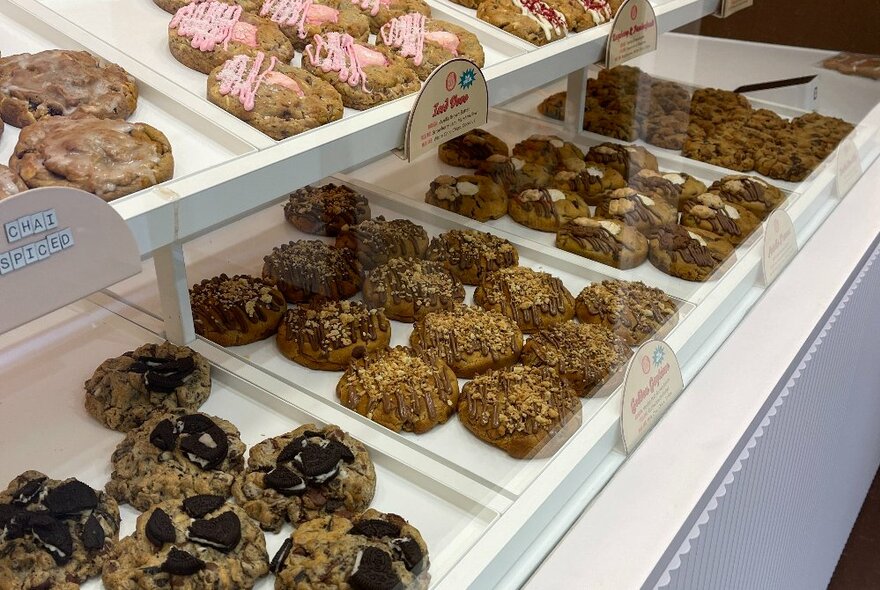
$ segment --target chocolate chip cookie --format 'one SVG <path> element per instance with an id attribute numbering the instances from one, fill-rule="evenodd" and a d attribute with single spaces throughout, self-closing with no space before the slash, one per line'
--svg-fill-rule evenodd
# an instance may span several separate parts
<path id="1" fill-rule="evenodd" d="M 426 203 L 442 208 L 479 221 L 486 221 L 499 218 L 507 214 L 508 202 L 507 194 L 503 187 L 495 183 L 491 178 L 475 175 L 464 175 L 456 177 L 445 175 L 441 175 L 431 182 L 429 189 L 424 197 Z"/>
<path id="2" fill-rule="evenodd" d="M 387 262 L 393 258 L 423 258 L 429 245 L 428 235 L 423 227 L 405 219 L 386 220 L 383 216 L 370 220 L 366 220 L 356 225 L 342 227 L 336 241 L 336 248 L 347 248 L 354 251 L 364 270 L 370 270 Z"/>
<path id="3" fill-rule="evenodd" d="M 229 276 L 223 274 L 209 279 L 205 279 L 191 288 L 189 292 L 196 334 L 223 346 L 233 346 L 251 343 L 267 338 L 275 333 L 287 306 L 283 294 L 273 285 L 258 278 L 245 275 Z"/>
<path id="4" fill-rule="evenodd" d="M 474 292 L 474 302 L 487 310 L 499 312 L 515 321 L 522 333 L 533 333 L 545 327 L 567 321 L 574 316 L 574 298 L 559 278 L 548 273 L 535 271 L 530 268 L 517 266 L 498 270 L 488 275 L 481 285 Z"/>
<path id="5" fill-rule="evenodd" d="M 508 201 L 508 212 L 513 220 L 525 226 L 536 230 L 555 233 L 560 227 L 574 218 L 591 216 L 589 206 L 579 194 L 554 188 L 526 189 Z"/>
<path id="6" fill-rule="evenodd" d="M 443 143 L 438 147 L 438 156 L 441 161 L 450 165 L 467 168 L 477 168 L 482 161 L 493 155 L 499 155 L 507 157 L 509 153 L 509 149 L 506 143 L 494 135 L 481 129 L 475 129 Z"/>
<path id="7" fill-rule="evenodd" d="M 777 188 L 759 178 L 739 175 L 724 176 L 712 184 L 708 191 L 717 194 L 725 201 L 742 206 L 763 220 L 777 207 L 784 201 L 785 195 Z"/>
<path id="8" fill-rule="evenodd" d="M 442 263 L 453 276 L 466 285 L 478 285 L 490 273 L 500 269 L 518 265 L 519 257 L 516 247 L 507 240 L 489 233 L 468 229 L 464 230 L 450 230 L 432 239 L 426 255 L 427 259 Z"/>
<path id="9" fill-rule="evenodd" d="M 347 186 L 330 183 L 319 187 L 308 186 L 291 193 L 284 207 L 285 218 L 296 228 L 306 233 L 336 237 L 344 226 L 353 226 L 371 218 L 371 213 L 367 197 Z"/>
<path id="10" fill-rule="evenodd" d="M 388 46 L 407 61 L 416 72 L 421 80 L 425 80 L 439 66 L 453 58 L 460 57 L 468 59 L 483 68 L 485 60 L 483 48 L 476 35 L 461 27 L 445 21 L 429 18 L 417 12 L 411 12 L 395 18 L 383 24 L 376 38 L 376 44 Z"/>
<path id="11" fill-rule="evenodd" d="M 439 262 L 406 258 L 395 258 L 370 272 L 364 284 L 363 291 L 364 302 L 372 308 L 384 308 L 386 314 L 389 318 L 404 322 L 412 322 L 428 312 L 451 309 L 457 303 L 463 302 L 465 297 L 464 286 Z"/>
<path id="12" fill-rule="evenodd" d="M 568 30 L 568 26 L 564 15 L 543 0 L 483 0 L 477 7 L 477 17 L 482 20 L 531 43 L 540 46 L 565 37 Z"/>
<path id="13" fill-rule="evenodd" d="M 651 197 L 632 188 L 624 188 L 608 192 L 605 197 L 596 208 L 596 217 L 619 220 L 641 232 L 645 232 L 651 228 L 667 223 L 675 223 L 678 219 L 678 209 L 661 198 Z"/>
<path id="14" fill-rule="evenodd" d="M 262 272 L 263 279 L 279 289 L 288 303 L 300 303 L 304 302 L 347 299 L 359 291 L 361 286 L 361 269 L 353 251 L 345 248 L 336 248 L 317 240 L 297 240 L 273 248 L 272 253 L 265 257 Z"/>
<path id="15" fill-rule="evenodd" d="M 606 280 L 587 286 L 577 297 L 577 317 L 583 322 L 589 324 L 597 324 L 607 327 L 631 346 L 636 346 L 653 336 L 660 337 L 673 326 L 677 318 L 677 304 L 662 290 L 648 286 L 641 282 L 614 280 Z"/>
<path id="16" fill-rule="evenodd" d="M 431 17 L 431 7 L 423 0 L 350 0 L 354 6 L 369 18 L 370 24 L 370 32 L 379 35 L 381 27 L 393 19 L 412 13 L 417 13 L 427 17 Z"/>
<path id="17" fill-rule="evenodd" d="M 297 51 L 302 51 L 314 36 L 332 32 L 347 33 L 357 40 L 367 42 L 370 32 L 369 19 L 350 0 L 323 0 L 307 2 L 300 0 L 260 0 L 259 15 L 276 23 Z"/>
<path id="18" fill-rule="evenodd" d="M 647 241 L 638 231 L 620 220 L 614 219 L 592 219 L 585 217 L 578 217 L 563 225 L 558 230 L 555 245 L 560 248 L 613 267 L 621 269 L 633 268 L 641 264 L 647 257 Z"/>
<path id="19" fill-rule="evenodd" d="M 360 513 L 368 507 L 373 498 L 376 482 L 375 470 L 366 447 L 336 426 L 330 425 L 321 428 L 314 424 L 306 424 L 288 433 L 264 440 L 251 448 L 246 471 L 237 478 L 233 487 L 233 495 L 238 503 L 263 529 L 278 532 L 284 522 L 298 523 L 329 514 L 348 516 Z"/>
<path id="20" fill-rule="evenodd" d="M 649 245 L 649 259 L 656 268 L 669 275 L 691 281 L 705 281 L 710 279 L 718 268 L 729 258 L 735 258 L 734 247 L 725 239 L 706 230 L 673 224 L 655 228 L 646 234 Z"/>

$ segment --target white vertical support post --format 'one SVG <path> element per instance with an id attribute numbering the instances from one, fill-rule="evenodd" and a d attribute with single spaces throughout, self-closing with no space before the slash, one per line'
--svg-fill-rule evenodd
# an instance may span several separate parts
<path id="1" fill-rule="evenodd" d="M 583 126 L 584 112 L 584 107 L 586 99 L 586 87 L 588 75 L 588 70 L 586 68 L 570 73 L 567 78 L 567 96 L 565 114 L 565 127 L 568 132 L 573 134 L 578 133 L 582 130 Z"/>
<path id="2" fill-rule="evenodd" d="M 189 299 L 187 276 L 182 245 L 177 243 L 156 250 L 153 255 L 159 290 L 166 339 L 177 345 L 186 345 L 195 340 L 195 334 L 191 309 Z"/>

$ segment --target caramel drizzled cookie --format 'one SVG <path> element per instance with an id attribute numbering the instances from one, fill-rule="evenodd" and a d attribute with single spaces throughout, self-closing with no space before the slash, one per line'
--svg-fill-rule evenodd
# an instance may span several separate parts
<path id="1" fill-rule="evenodd" d="M 431 351 L 443 359 L 459 378 L 470 378 L 487 370 L 504 368 L 516 362 L 522 349 L 523 339 L 521 332 L 514 321 L 498 312 L 459 304 L 453 310 L 428 313 L 415 323 L 409 342 L 417 352 Z"/>
<path id="2" fill-rule="evenodd" d="M 569 383 L 581 397 L 591 397 L 596 390 L 616 375 L 620 376 L 617 371 L 624 367 L 632 352 L 626 342 L 606 327 L 594 324 L 586 324 L 571 321 L 544 329 L 533 335 L 526 341 L 521 358 L 522 364 L 529 366 L 544 366 L 553 368 Z"/>
<path id="3" fill-rule="evenodd" d="M 425 80 L 438 66 L 456 57 L 463 57 L 475 63 L 478 67 L 483 67 L 485 60 L 483 48 L 476 35 L 461 27 L 445 21 L 429 18 L 416 12 L 410 12 L 389 21 L 382 26 L 376 38 L 377 45 L 384 45 L 393 49 L 397 54 L 406 59 L 408 64 L 415 70 L 421 80 Z"/>
<path id="4" fill-rule="evenodd" d="M 276 590 L 320 588 L 343 588 L 355 590 L 427 590 L 430 582 L 428 548 L 418 530 L 399 515 L 368 509 L 362 514 L 351 519 L 341 516 L 324 516 L 302 523 L 284 543 L 272 560 L 271 569 L 276 576 L 275 585 Z"/>
<path id="5" fill-rule="evenodd" d="M 308 186 L 291 193 L 284 207 L 285 218 L 296 228 L 306 233 L 336 237 L 343 227 L 356 225 L 370 218 L 371 213 L 367 197 L 346 186 L 330 183 L 319 187 Z"/>
<path id="6" fill-rule="evenodd" d="M 678 212 L 676 208 L 663 199 L 649 196 L 631 188 L 623 188 L 609 192 L 596 208 L 595 213 L 597 217 L 620 220 L 639 231 L 644 232 L 653 227 L 667 223 L 675 223 L 678 218 Z"/>
<path id="7" fill-rule="evenodd" d="M 556 136 L 535 134 L 515 145 L 512 152 L 514 156 L 526 161 L 540 165 L 548 169 L 570 169 L 577 170 L 582 167 L 584 153 L 575 145 Z"/>
<path id="8" fill-rule="evenodd" d="M 508 213 L 513 220 L 525 226 L 536 230 L 548 232 L 555 232 L 563 225 L 572 219 L 579 217 L 590 217 L 589 205 L 578 194 L 553 188 L 545 189 L 526 189 L 508 201 Z"/>
<path id="9" fill-rule="evenodd" d="M 391 259 L 404 257 L 423 258 L 429 245 L 428 235 L 423 227 L 405 219 L 386 220 L 380 216 L 371 220 L 366 220 L 356 225 L 342 227 L 336 241 L 336 248 L 347 248 L 354 251 L 364 270 L 370 270 L 387 262 Z"/>
<path id="10" fill-rule="evenodd" d="M 202 413 L 189 414 L 181 409 L 165 414 L 155 415 L 138 427 L 129 431 L 116 448 L 111 458 L 113 469 L 111 479 L 106 485 L 106 491 L 120 502 L 126 502 L 142 511 L 163 500 L 184 498 L 197 493 L 209 493 L 229 497 L 234 479 L 243 469 L 245 445 L 241 442 L 238 431 L 230 422 Z"/>
<path id="11" fill-rule="evenodd" d="M 581 422 L 581 404 L 573 387 L 552 368 L 516 365 L 508 369 L 493 371 L 478 376 L 464 386 L 458 403 L 459 417 L 463 425 L 481 440 L 500 448 L 515 458 L 541 458 L 553 455 L 577 429 Z"/>
<path id="12" fill-rule="evenodd" d="M 25 127 L 45 117 L 56 116 L 89 115 L 102 119 L 125 119 L 133 113 L 137 105 L 138 90 L 136 81 L 120 66 L 99 59 L 84 51 L 58 50 L 48 50 L 33 54 L 25 53 L 0 58 L 0 116 L 6 122 L 17 127 Z"/>
<path id="13" fill-rule="evenodd" d="M 603 164 L 614 169 L 627 180 L 645 168 L 658 171 L 658 163 L 656 157 L 643 147 L 632 145 L 627 145 L 605 142 L 590 148 L 584 158 L 587 163 L 592 162 Z"/>
<path id="14" fill-rule="evenodd" d="M 476 14 L 478 18 L 524 40 L 539 46 L 565 37 L 568 30 L 568 26 L 564 15 L 543 0 L 483 0 L 476 8 Z"/>
<path id="15" fill-rule="evenodd" d="M 740 245 L 760 224 L 760 219 L 742 206 L 725 201 L 718 195 L 711 193 L 705 193 L 683 203 L 681 221 L 682 225 L 706 230 L 726 239 L 733 245 Z"/>
<path id="16" fill-rule="evenodd" d="M 336 248 L 317 240 L 290 242 L 273 248 L 272 253 L 265 257 L 262 272 L 263 281 L 274 285 L 282 292 L 287 303 L 347 299 L 359 291 L 361 286 L 360 267 L 353 252 L 345 248 Z"/>
<path id="17" fill-rule="evenodd" d="M 384 308 L 386 314 L 389 318 L 405 322 L 412 322 L 429 311 L 449 310 L 456 304 L 464 301 L 465 294 L 464 287 L 441 263 L 426 260 L 395 258 L 371 271 L 364 284 L 363 293 L 364 303 L 373 308 Z"/>
<path id="18" fill-rule="evenodd" d="M 592 219 L 585 217 L 578 217 L 560 227 L 555 242 L 557 247 L 613 267 L 621 269 L 633 268 L 641 264 L 647 257 L 647 240 L 636 230 L 619 219 Z"/>
<path id="19" fill-rule="evenodd" d="M 157 590 L 170 587 L 188 590 L 209 588 L 248 589 L 269 572 L 269 562 L 263 533 L 242 508 L 226 502 L 222 495 L 190 495 L 164 501 L 148 508 L 137 519 L 135 531 L 120 541 L 104 568 L 102 579 L 105 587 L 111 590 L 129 590 L 134 587 L 146 590 Z"/>
<path id="20" fill-rule="evenodd" d="M 476 172 L 479 175 L 488 177 L 504 188 L 510 198 L 527 189 L 547 187 L 550 183 L 551 176 L 546 168 L 536 163 L 528 162 L 516 157 L 509 157 L 496 154 L 489 157 L 480 163 Z"/>
<path id="21" fill-rule="evenodd" d="M 224 274 L 204 280 L 190 289 L 190 298 L 196 334 L 223 346 L 242 345 L 262 340 L 276 333 L 278 325 L 286 308 L 286 304 L 283 294 L 275 287 L 258 278 L 245 275 L 236 275 L 231 278 Z"/>
<path id="22" fill-rule="evenodd" d="M 77 479 L 55 480 L 38 471 L 29 470 L 15 477 L 4 490 L 0 491 L 0 584 L 7 589 L 66 588 L 77 588 L 89 578 L 100 573 L 118 538 L 120 518 L 117 502 L 104 492 L 95 490 Z"/>
<path id="23" fill-rule="evenodd" d="M 486 221 L 499 218 L 507 214 L 508 202 L 508 196 L 503 187 L 497 184 L 490 178 L 484 176 L 466 175 L 455 177 L 447 175 L 440 175 L 432 182 L 425 196 L 426 203 L 481 221 Z"/>
<path id="24" fill-rule="evenodd" d="M 784 201 L 785 195 L 777 188 L 759 178 L 739 175 L 730 175 L 713 182 L 708 192 L 717 194 L 725 201 L 739 205 L 753 213 L 760 219 L 764 219 L 777 207 Z"/>
<path id="25" fill-rule="evenodd" d="M 354 301 L 333 301 L 317 304 L 297 306 L 287 311 L 279 326 L 276 342 L 279 349 L 285 357 L 312 369 L 338 371 L 344 370 L 352 359 L 385 349 L 390 342 L 391 326 L 382 309 L 368 309 L 363 303 Z"/>
<path id="26" fill-rule="evenodd" d="M 641 282 L 614 280 L 606 280 L 598 283 L 594 283 L 582 290 L 577 299 L 577 316 L 583 322 L 589 324 L 599 324 L 608 328 L 630 345 L 635 347 L 654 335 L 661 337 L 660 331 L 665 325 L 664 334 L 677 320 L 677 305 L 666 293 L 659 289 L 648 286 Z"/>
<path id="27" fill-rule="evenodd" d="M 488 233 L 469 229 L 464 230 L 450 230 L 432 239 L 426 257 L 429 260 L 441 262 L 452 275 L 466 285 L 479 285 L 489 273 L 500 269 L 518 265 L 519 257 L 516 247 L 507 240 Z"/>
<path id="28" fill-rule="evenodd" d="M 445 423 L 456 410 L 459 394 L 458 384 L 455 374 L 439 357 L 429 354 L 420 354 L 407 347 L 399 346 L 353 360 L 338 383 L 336 392 L 343 405 L 396 432 L 405 431 L 423 434 L 438 424 Z"/>
<path id="29" fill-rule="evenodd" d="M 550 183 L 550 187 L 560 190 L 576 193 L 589 205 L 598 205 L 602 198 L 603 193 L 607 191 L 626 187 L 626 183 L 621 175 L 614 169 L 594 162 L 586 163 L 581 160 L 579 171 L 563 170 L 556 172 Z"/>
<path id="30" fill-rule="evenodd" d="M 0 165 L 0 199 L 14 195 L 28 190 L 27 186 L 17 174 L 4 165 Z M 1 130 L 3 125 L 0 125 Z"/>
<path id="31" fill-rule="evenodd" d="M 522 333 L 533 333 L 545 327 L 567 321 L 574 316 L 574 298 L 559 279 L 547 273 L 535 271 L 530 268 L 517 266 L 499 270 L 488 275 L 481 285 L 474 292 L 474 302 L 487 310 L 499 312 L 515 321 Z"/>
<path id="32" fill-rule="evenodd" d="M 730 257 L 734 257 L 734 247 L 725 239 L 706 230 L 673 224 L 652 229 L 646 235 L 649 245 L 649 259 L 656 268 L 669 275 L 691 281 L 708 281 L 723 262 Z"/>
<path id="33" fill-rule="evenodd" d="M 493 155 L 509 156 L 509 149 L 507 144 L 497 137 L 490 133 L 481 129 L 475 129 L 443 143 L 438 147 L 438 157 L 444 163 L 454 166 L 468 168 L 477 168 L 482 161 Z"/>
<path id="34" fill-rule="evenodd" d="M 238 504 L 265 530 L 278 532 L 285 521 L 295 524 L 329 514 L 350 515 L 358 514 L 367 508 L 374 496 L 376 480 L 375 470 L 366 447 L 336 426 L 330 425 L 321 428 L 314 424 L 306 424 L 288 433 L 264 440 L 251 448 L 246 471 L 237 478 L 233 487 L 233 494 Z"/>
<path id="35" fill-rule="evenodd" d="M 85 384 L 85 407 L 89 414 L 109 428 L 125 432 L 140 425 L 155 411 L 167 411 L 179 408 L 189 411 L 195 411 L 206 401 L 211 391 L 210 364 L 203 356 L 189 348 L 165 342 L 161 344 L 149 343 L 115 358 L 105 360 Z"/>
<path id="36" fill-rule="evenodd" d="M 706 186 L 703 182 L 688 174 L 683 172 L 661 172 L 663 178 L 671 182 L 676 188 L 678 192 L 675 202 L 680 203 L 684 200 L 694 197 L 707 192 Z"/>

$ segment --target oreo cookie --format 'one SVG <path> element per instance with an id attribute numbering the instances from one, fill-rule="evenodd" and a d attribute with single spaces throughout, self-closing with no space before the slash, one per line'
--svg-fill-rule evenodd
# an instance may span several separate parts
<path id="1" fill-rule="evenodd" d="M 165 561 L 160 567 L 161 571 L 175 575 L 185 576 L 192 575 L 200 571 L 206 567 L 205 562 L 189 553 L 173 547 L 169 552 Z"/>
<path id="2" fill-rule="evenodd" d="M 12 503 L 18 505 L 25 506 L 35 501 L 37 497 L 43 489 L 43 484 L 47 478 L 45 477 L 41 477 L 29 481 L 13 494 Z"/>
<path id="3" fill-rule="evenodd" d="M 175 424 L 175 432 L 179 434 L 182 433 L 191 434 L 204 432 L 213 427 L 215 428 L 218 426 L 211 419 L 204 415 L 200 414 L 189 414 L 178 418 Z"/>
<path id="4" fill-rule="evenodd" d="M 297 454 L 309 443 L 309 438 L 316 438 L 325 439 L 323 433 L 312 431 L 305 431 L 302 435 L 298 436 L 285 446 L 279 454 L 276 460 L 277 463 L 287 462 L 292 461 Z"/>
<path id="5" fill-rule="evenodd" d="M 204 520 L 200 519 L 193 522 L 188 529 L 187 537 L 192 541 L 199 544 L 217 549 L 225 553 L 235 548 L 241 540 L 241 522 L 235 513 L 228 511 L 214 518 Z"/>
<path id="6" fill-rule="evenodd" d="M 215 469 L 226 459 L 229 447 L 226 433 L 210 419 L 210 426 L 201 431 L 182 435 L 179 440 L 179 446 L 189 460 L 205 470 Z"/>
<path id="7" fill-rule="evenodd" d="M 278 574 L 283 570 L 286 565 L 286 561 L 292 549 L 293 543 L 291 538 L 287 538 L 271 560 L 270 565 L 270 571 L 274 574 Z"/>
<path id="8" fill-rule="evenodd" d="M 141 362 L 145 364 L 148 369 L 144 375 L 144 383 L 148 390 L 161 393 L 171 393 L 184 384 L 186 380 L 195 370 L 195 364 L 192 357 L 185 357 L 178 359 L 157 359 L 142 357 Z"/>
<path id="9" fill-rule="evenodd" d="M 183 509 L 191 518 L 202 518 L 206 515 L 218 509 L 225 504 L 225 498 L 217 495 L 204 494 L 194 496 L 187 498 L 183 501 Z"/>
<path id="10" fill-rule="evenodd" d="M 422 566 L 423 552 L 416 541 L 408 537 L 403 538 L 396 538 L 391 541 L 391 545 L 397 557 L 403 561 L 409 571 L 421 572 Z"/>
<path id="11" fill-rule="evenodd" d="M 29 529 L 30 512 L 21 507 L 8 504 L 0 504 L 0 542 L 10 540 L 21 538 Z"/>
<path id="12" fill-rule="evenodd" d="M 96 508 L 98 504 L 98 497 L 94 490 L 89 486 L 75 479 L 49 490 L 42 502 L 53 516 L 72 515 Z"/>
<path id="13" fill-rule="evenodd" d="M 283 466 L 279 466 L 264 476 L 264 485 L 269 488 L 273 489 L 285 496 L 300 495 L 306 491 L 306 485 L 304 480 L 298 475 L 289 469 Z"/>
<path id="14" fill-rule="evenodd" d="M 30 518 L 29 527 L 36 542 L 52 556 L 57 565 L 63 565 L 71 559 L 73 551 L 73 540 L 67 525 L 48 514 L 43 513 Z"/>
<path id="15" fill-rule="evenodd" d="M 357 523 L 349 530 L 349 534 L 360 535 L 370 538 L 380 539 L 388 537 L 395 538 L 400 537 L 401 529 L 397 525 L 383 520 L 375 519 L 362 520 Z"/>
<path id="16" fill-rule="evenodd" d="M 172 520 L 169 515 L 160 508 L 156 508 L 149 518 L 145 527 L 145 532 L 146 536 L 151 543 L 157 547 L 160 548 L 167 543 L 174 543 L 176 540 L 176 530 Z"/>
<path id="17" fill-rule="evenodd" d="M 158 423 L 151 433 L 149 439 L 151 444 L 163 451 L 172 451 L 175 447 L 177 436 L 174 425 L 169 419 L 164 419 Z"/>
<path id="18" fill-rule="evenodd" d="M 386 552 L 374 547 L 366 547 L 358 552 L 352 573 L 349 578 L 348 583 L 356 590 L 393 590 L 401 585 L 401 581 L 393 569 L 391 556 Z"/>
<path id="19" fill-rule="evenodd" d="M 87 519 L 83 526 L 81 537 L 84 547 L 88 550 L 94 551 L 102 549 L 104 545 L 106 536 L 103 528 L 94 514 L 91 514 Z"/>

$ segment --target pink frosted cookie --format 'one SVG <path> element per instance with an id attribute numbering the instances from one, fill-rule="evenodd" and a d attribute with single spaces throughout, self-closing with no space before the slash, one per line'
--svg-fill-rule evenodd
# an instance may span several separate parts
<path id="1" fill-rule="evenodd" d="M 168 26 L 169 48 L 175 58 L 188 67 L 207 74 L 214 68 L 239 54 L 254 56 L 261 51 L 288 64 L 294 55 L 293 46 L 274 22 L 243 12 L 242 6 L 216 1 L 204 2 L 193 2 L 178 10 Z"/>
<path id="2" fill-rule="evenodd" d="M 356 8 L 369 17 L 370 21 L 370 29 L 372 33 L 378 34 L 379 30 L 384 24 L 393 19 L 411 13 L 418 13 L 427 16 L 431 16 L 431 9 L 424 0 L 341 0 L 351 2 Z"/>
<path id="3" fill-rule="evenodd" d="M 240 54 L 213 70 L 209 76 L 207 86 L 208 99 L 215 104 L 270 136 L 279 140 L 319 126 L 342 117 L 343 105 L 339 93 L 327 82 L 304 70 L 281 63 L 274 57 L 259 52 L 255 58 Z"/>
<path id="4" fill-rule="evenodd" d="M 342 96 L 343 105 L 351 108 L 363 109 L 401 97 L 419 90 L 420 84 L 418 77 L 403 58 L 396 56 L 388 47 L 378 47 L 356 41 L 348 34 L 332 32 L 323 35 L 316 35 L 305 49 L 302 64 L 306 70 L 329 82 Z"/>
<path id="5" fill-rule="evenodd" d="M 292 43 L 295 49 L 302 51 L 315 35 L 331 32 L 349 33 L 355 40 L 366 42 L 369 36 L 369 19 L 363 14 L 348 0 L 264 0 L 259 13 L 262 17 L 269 19 L 277 24 Z"/>
<path id="6" fill-rule="evenodd" d="M 411 13 L 391 20 L 382 26 L 377 37 L 377 43 L 391 48 L 414 68 L 422 80 L 426 79 L 437 66 L 455 57 L 466 57 L 481 67 L 485 64 L 483 49 L 476 36 L 463 28 L 444 21 L 430 19 L 419 13 Z"/>
<path id="7" fill-rule="evenodd" d="M 167 12 L 173 15 L 181 8 L 192 2 L 200 3 L 212 1 L 210 0 L 153 0 L 155 4 Z M 240 5 L 247 12 L 256 13 L 260 10 L 263 0 L 225 0 L 227 3 Z"/>

